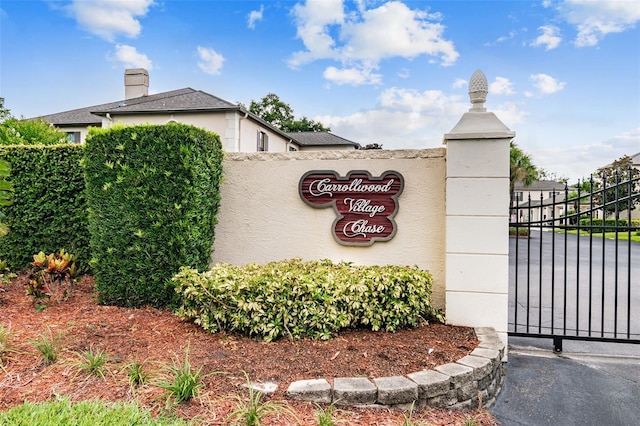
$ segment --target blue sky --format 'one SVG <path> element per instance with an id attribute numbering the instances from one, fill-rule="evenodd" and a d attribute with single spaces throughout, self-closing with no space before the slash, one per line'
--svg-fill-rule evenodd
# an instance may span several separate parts
<path id="1" fill-rule="evenodd" d="M 245 0 L 179 1 L 133 0 L 19 1 L 3 0 L 0 6 L 0 94 L 14 116 L 30 117 L 124 99 L 123 73 L 126 68 L 141 67 L 149 69 L 151 94 L 189 86 L 244 105 L 273 92 L 292 107 L 297 117 L 306 116 L 329 126 L 333 133 L 363 144 L 378 142 L 386 149 L 442 147 L 442 138 L 470 107 L 467 93 L 469 76 L 478 68 L 483 70 L 491 84 L 486 106 L 516 133 L 516 143 L 531 155 L 536 165 L 574 182 L 620 156 L 640 152 L 640 2 L 634 0 L 456 1 L 317 0 L 297 1 Z"/>

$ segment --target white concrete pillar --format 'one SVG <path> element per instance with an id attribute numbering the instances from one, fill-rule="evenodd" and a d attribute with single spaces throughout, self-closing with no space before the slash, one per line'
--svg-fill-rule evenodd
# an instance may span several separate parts
<path id="1" fill-rule="evenodd" d="M 516 135 L 494 115 L 483 107 L 489 87 L 483 71 L 477 70 L 470 79 L 469 92 L 473 107 L 465 113 L 453 129 L 443 137 L 447 148 L 446 183 L 446 316 L 448 324 L 475 327 L 493 327 L 506 345 L 507 341 L 508 312 L 509 242 L 508 230 L 509 208 L 509 162 L 510 142 Z"/>

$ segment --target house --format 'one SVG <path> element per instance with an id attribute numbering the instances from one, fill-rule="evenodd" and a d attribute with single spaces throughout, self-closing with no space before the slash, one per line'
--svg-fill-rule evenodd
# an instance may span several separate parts
<path id="1" fill-rule="evenodd" d="M 564 183 L 548 180 L 542 180 L 538 181 L 535 181 L 529 185 L 525 185 L 522 181 L 516 181 L 514 184 L 514 202 L 519 204 L 528 201 L 529 199 L 534 200 L 540 200 L 552 198 L 554 194 L 559 194 L 564 192 L 566 186 Z"/>
<path id="2" fill-rule="evenodd" d="M 231 152 L 280 152 L 306 150 L 347 149 L 358 149 L 360 145 L 326 132 L 316 135 L 309 135 L 305 133 L 285 133 L 240 106 L 199 90 L 187 88 L 149 95 L 149 75 L 147 69 L 126 69 L 124 76 L 125 96 L 123 100 L 46 115 L 40 117 L 68 134 L 70 142 L 83 143 L 90 127 L 109 127 L 117 123 L 124 124 L 165 124 L 175 122 L 193 125 L 217 133 L 220 137 L 224 151 Z"/>
<path id="3" fill-rule="evenodd" d="M 514 187 L 513 201 L 517 211 L 517 217 L 512 216 L 512 222 L 537 222 L 548 223 L 553 219 L 560 219 L 556 224 L 562 224 L 564 216 L 577 212 L 586 213 L 593 209 L 592 218 L 601 219 L 605 213 L 602 208 L 600 198 L 596 195 L 591 200 L 591 194 L 583 190 L 578 200 L 577 187 L 565 187 L 566 184 L 545 180 L 534 182 L 526 187 L 522 182 L 515 182 Z M 632 167 L 640 171 L 640 153 L 630 156 Z M 630 215 L 632 219 L 640 219 L 640 208 L 636 205 Z M 629 217 L 629 212 L 621 208 L 617 216 L 624 219 Z M 615 213 L 610 210 L 606 212 L 606 218 L 613 218 Z M 626 195 L 626 190 L 622 189 L 620 196 Z M 636 184 L 634 191 L 638 191 L 640 184 Z"/>
<path id="4" fill-rule="evenodd" d="M 513 202 L 515 206 L 519 207 L 518 212 L 518 222 L 537 221 L 543 221 L 564 216 L 564 205 L 556 205 L 552 207 L 553 201 L 557 203 L 564 201 L 566 184 L 548 180 L 533 181 L 530 185 L 526 185 L 521 181 L 515 181 L 514 186 Z"/>

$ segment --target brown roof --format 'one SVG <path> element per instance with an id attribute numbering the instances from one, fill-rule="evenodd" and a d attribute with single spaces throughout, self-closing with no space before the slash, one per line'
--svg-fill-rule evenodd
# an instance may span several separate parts
<path id="1" fill-rule="evenodd" d="M 239 106 L 202 91 L 195 90 L 191 88 L 182 89 L 129 99 L 103 104 L 46 115 L 41 118 L 55 125 L 95 125 L 101 123 L 101 117 L 108 113 L 112 115 L 123 113 L 168 112 L 227 110 L 240 110 Z"/>
<path id="2" fill-rule="evenodd" d="M 360 148 L 360 144 L 346 139 L 328 132 L 290 132 L 286 134 L 298 142 L 302 146 L 353 146 L 357 149 Z"/>
<path id="3" fill-rule="evenodd" d="M 117 105 L 111 104 L 95 107 L 91 112 L 97 115 L 128 113 L 163 112 L 211 111 L 214 110 L 240 110 L 239 106 L 231 103 L 208 93 L 190 88 L 185 88 L 168 92 L 128 99 L 117 103 Z"/>

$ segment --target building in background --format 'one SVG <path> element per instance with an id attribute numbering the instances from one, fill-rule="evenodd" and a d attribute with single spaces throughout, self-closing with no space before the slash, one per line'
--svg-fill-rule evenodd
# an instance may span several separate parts
<path id="1" fill-rule="evenodd" d="M 224 151 L 231 152 L 280 152 L 306 150 L 332 150 L 358 149 L 361 145 L 326 132 L 311 137 L 304 132 L 299 133 L 286 133 L 271 125 L 242 107 L 205 92 L 189 88 L 149 95 L 149 75 L 147 70 L 140 68 L 126 70 L 124 76 L 125 96 L 123 100 L 46 115 L 40 117 L 68 134 L 70 142 L 83 143 L 90 127 L 99 127 L 106 128 L 116 124 L 165 124 L 175 122 L 193 125 L 217 133 L 220 137 Z"/>

